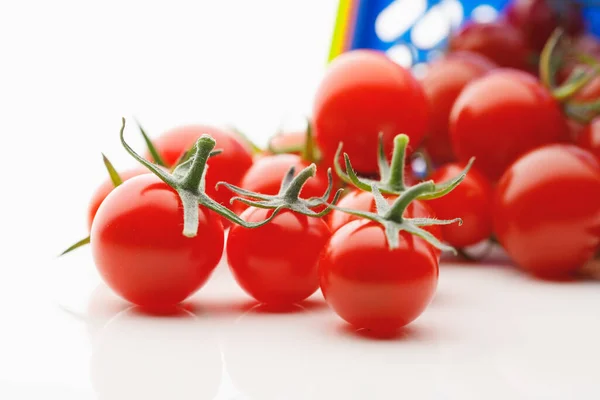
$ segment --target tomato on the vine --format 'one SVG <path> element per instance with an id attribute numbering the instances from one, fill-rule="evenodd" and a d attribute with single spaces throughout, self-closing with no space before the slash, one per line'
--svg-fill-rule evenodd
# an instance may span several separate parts
<path id="1" fill-rule="evenodd" d="M 520 156 L 528 151 L 543 145 L 567 140 L 569 134 L 565 118 L 559 104 L 548 90 L 534 76 L 521 71 L 509 69 L 499 69 L 489 73 L 466 86 L 454 104 L 450 117 L 450 135 L 454 151 L 460 161 L 465 162 L 472 156 L 476 156 L 478 169 L 493 182 L 497 181 L 510 164 Z"/>
<path id="2" fill-rule="evenodd" d="M 253 229 L 249 229 L 236 225 L 231 228 L 227 241 L 226 250 L 230 268 L 238 284 L 251 296 L 260 302 L 275 305 L 288 305 L 302 301 L 314 293 L 319 287 L 318 265 L 319 255 L 330 236 L 330 231 L 326 223 L 321 219 L 299 214 L 285 209 L 266 225 Z M 270 216 L 273 210 L 250 207 L 241 214 L 241 218 L 249 222 L 259 222 Z"/>
<path id="3" fill-rule="evenodd" d="M 253 158 L 246 145 L 242 143 L 236 133 L 210 126 L 200 125 L 190 125 L 171 129 L 152 141 L 154 146 L 167 166 L 173 166 L 185 152 L 189 150 L 203 134 L 208 134 L 216 140 L 216 149 L 221 149 L 222 153 L 209 159 L 208 163 L 209 167 L 206 174 L 206 191 L 209 196 L 226 207 L 230 207 L 229 201 L 232 196 L 230 192 L 223 190 L 218 191 L 214 188 L 217 182 L 224 181 L 238 185 L 247 170 L 252 166 Z M 147 153 L 146 158 L 151 159 L 151 155 Z"/>
<path id="4" fill-rule="evenodd" d="M 529 61 L 530 51 L 523 35 L 518 29 L 506 23 L 500 22 L 491 22 L 485 23 L 471 22 L 462 27 L 459 31 L 450 38 L 449 46 L 450 52 L 459 51 L 468 51 L 478 53 L 486 57 L 494 62 L 499 66 L 531 71 L 533 66 Z"/>
<path id="5" fill-rule="evenodd" d="M 476 244 L 490 237 L 492 233 L 492 204 L 493 194 L 492 187 L 485 176 L 472 167 L 460 185 L 447 195 L 437 199 L 430 200 L 426 203 L 432 208 L 438 218 L 443 219 L 450 219 L 458 215 L 464 223 L 460 226 L 452 225 L 441 226 L 442 236 L 445 241 L 451 245 L 460 248 Z M 464 164 L 453 163 L 444 165 L 434 172 L 429 178 L 437 183 L 446 181 L 456 176 L 465 168 Z"/>
<path id="6" fill-rule="evenodd" d="M 146 174 L 129 179 L 109 194 L 101 205 L 92 224 L 91 237 L 92 252 L 96 266 L 108 286 L 127 300 L 140 306 L 157 307 L 176 304 L 186 299 L 205 283 L 220 260 L 223 251 L 224 233 L 219 215 L 199 205 L 199 228 L 196 236 L 191 238 L 182 235 L 182 203 L 176 191 L 153 174 Z"/>
<path id="7" fill-rule="evenodd" d="M 339 316 L 354 326 L 384 333 L 392 332 L 406 325 L 418 317 L 432 300 L 437 286 L 439 271 L 438 258 L 431 245 L 419 237 L 404 232 L 400 233 L 400 242 L 398 248 L 390 249 L 386 241 L 385 228 L 373 221 L 357 220 L 344 225 L 332 235 L 322 254 L 320 264 L 320 285 L 327 302 Z"/>
<path id="8" fill-rule="evenodd" d="M 255 162 L 248 170 L 241 180 L 239 186 L 244 189 L 263 194 L 276 195 L 279 191 L 282 179 L 293 165 L 296 174 L 311 164 L 307 161 L 303 160 L 301 156 L 294 154 L 277 154 L 275 155 L 270 155 L 259 158 Z M 301 193 L 303 198 L 318 197 L 322 196 L 326 190 L 328 185 L 327 175 L 325 170 L 321 168 L 317 170 L 315 177 L 307 181 L 303 187 Z M 235 209 L 239 211 L 247 207 L 241 203 L 236 203 Z M 227 191 L 223 188 L 218 191 Z"/>
<path id="9" fill-rule="evenodd" d="M 268 149 L 277 153 L 282 152 L 287 153 L 296 154 L 300 155 L 306 143 L 306 137 L 307 135 L 306 130 L 298 130 L 296 131 L 286 132 L 277 134 L 273 136 L 269 139 Z"/>
<path id="10" fill-rule="evenodd" d="M 600 160 L 600 117 L 598 117 L 589 124 L 584 127 L 577 138 L 577 145 L 589 151 L 593 154 Z"/>
<path id="11" fill-rule="evenodd" d="M 101 204 L 108 195 L 111 192 L 115 189 L 115 185 L 111 179 L 107 179 L 95 191 L 90 201 L 88 209 L 88 228 L 91 232 L 92 223 Z M 120 172 L 119 176 L 122 181 L 125 181 L 136 176 L 149 173 L 148 169 L 142 167 L 138 167 Z"/>
<path id="12" fill-rule="evenodd" d="M 342 198 L 337 205 L 343 208 L 364 211 L 376 212 L 375 200 L 372 193 L 359 190 L 353 190 Z M 405 213 L 405 217 L 410 218 L 433 218 L 437 217 L 436 213 L 426 202 L 415 200 L 408 205 Z M 330 214 L 329 219 L 329 227 L 333 233 L 348 223 L 355 220 L 360 219 L 360 217 L 337 210 L 333 210 Z M 442 231 L 440 226 L 434 225 L 423 228 L 434 234 L 438 239 L 442 239 Z M 386 198 L 391 205 L 397 197 L 389 194 Z"/>
<path id="13" fill-rule="evenodd" d="M 426 74 L 422 81 L 422 84 L 429 102 L 430 118 L 428 132 L 424 146 L 432 162 L 437 165 L 455 160 L 449 136 L 448 128 L 450 113 L 453 105 L 460 93 L 467 84 L 497 67 L 494 63 L 485 57 L 476 53 L 464 52 L 456 52 L 435 61 L 430 64 Z"/>
<path id="14" fill-rule="evenodd" d="M 564 277 L 576 271 L 595 255 L 600 247 L 600 162 L 590 153 L 573 145 L 555 144 L 542 147 L 524 155 L 509 167 L 501 179 L 496 190 L 493 213 L 495 232 L 499 241 L 514 261 L 523 269 L 539 276 L 550 277 Z"/>
<path id="15" fill-rule="evenodd" d="M 542 50 L 548 39 L 557 27 L 562 27 L 570 35 L 575 37 L 583 32 L 585 28 L 581 5 L 574 1 L 530 0 L 512 0 L 505 12 L 506 18 L 508 22 L 520 30 L 524 35 L 530 47 L 535 50 Z"/>
<path id="16" fill-rule="evenodd" d="M 377 153 L 379 132 L 383 133 L 384 148 L 392 149 L 393 138 L 400 133 L 404 133 L 410 137 L 411 144 L 414 148 L 418 147 L 427 129 L 428 107 L 424 92 L 419 82 L 412 76 L 411 72 L 398 65 L 382 53 L 370 50 L 355 50 L 338 56 L 331 64 L 318 88 L 313 109 L 313 120 L 316 140 L 325 160 L 333 160 L 340 141 L 344 143 L 344 150 L 352 159 L 354 168 L 363 174 L 369 175 L 377 172 Z"/>

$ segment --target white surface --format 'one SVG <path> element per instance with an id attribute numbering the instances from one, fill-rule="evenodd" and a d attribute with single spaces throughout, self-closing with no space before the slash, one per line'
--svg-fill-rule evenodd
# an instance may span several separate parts
<path id="1" fill-rule="evenodd" d="M 381 340 L 365 337 L 353 330 L 328 309 L 318 292 L 306 303 L 285 314 L 269 313 L 249 299 L 234 283 L 224 262 L 218 267 L 209 283 L 173 317 L 147 317 L 114 296 L 99 280 L 90 261 L 89 248 L 50 264 L 25 297 L 21 283 L 2 284 L 2 293 L 14 299 L 3 307 L 3 333 L 0 345 L 0 398 L 20 399 L 39 398 L 76 399 L 350 399 L 594 399 L 600 397 L 600 383 L 597 379 L 600 291 L 597 283 L 546 283 L 532 280 L 502 263 L 477 266 L 443 264 L 438 293 L 427 311 L 394 339 Z"/>
<path id="2" fill-rule="evenodd" d="M 178 318 L 151 318 L 140 315 L 116 298 L 100 283 L 87 248 L 60 260 L 55 256 L 67 245 L 85 234 L 85 215 L 89 195 L 105 176 L 99 153 L 103 150 L 120 169 L 133 164 L 117 143 L 120 117 L 136 115 L 153 135 L 177 124 L 190 122 L 235 123 L 262 144 L 283 120 L 307 115 L 326 59 L 336 2 L 320 0 L 302 2 L 227 0 L 153 2 L 128 0 L 98 2 L 25 0 L 0 3 L 0 125 L 3 174 L 0 203 L 0 399 L 105 399 L 397 399 L 600 399 L 597 362 L 600 358 L 600 288 L 598 283 L 557 284 L 534 281 L 507 267 L 443 266 L 438 294 L 428 310 L 396 340 L 378 341 L 358 336 L 325 307 L 319 295 L 294 314 L 276 315 L 259 312 L 231 279 L 224 264 L 191 302 L 192 310 Z M 135 147 L 143 145 L 132 129 L 127 134 Z"/>

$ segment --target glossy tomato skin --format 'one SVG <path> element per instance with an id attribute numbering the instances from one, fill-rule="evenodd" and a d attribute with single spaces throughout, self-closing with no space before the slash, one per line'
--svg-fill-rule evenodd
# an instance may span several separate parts
<path id="1" fill-rule="evenodd" d="M 453 105 L 460 93 L 467 84 L 497 67 L 494 63 L 485 57 L 476 53 L 464 52 L 456 52 L 431 63 L 422 82 L 423 87 L 429 102 L 430 119 L 427 137 L 425 141 L 425 148 L 433 163 L 437 165 L 456 160 L 452 149 L 448 129 L 450 113 Z"/>
<path id="2" fill-rule="evenodd" d="M 552 4 L 553 0 L 513 0 L 509 5 L 505 13 L 507 21 L 521 31 L 522 31 L 530 47 L 536 50 L 541 51 L 554 30 L 559 27 L 563 28 L 567 34 L 575 37 L 583 32 L 585 27 L 581 6 L 575 2 L 564 1 L 561 5 L 562 10 Z"/>
<path id="3" fill-rule="evenodd" d="M 88 209 L 88 230 L 91 231 L 92 223 L 101 204 L 111 191 L 115 188 L 111 179 L 106 179 L 95 191 L 90 201 Z M 139 167 L 128 170 L 118 173 L 123 182 L 133 177 L 151 172 L 143 167 Z"/>
<path id="4" fill-rule="evenodd" d="M 547 277 L 562 277 L 574 272 L 595 255 L 600 245 L 600 162 L 588 152 L 572 145 L 556 144 L 537 149 L 523 156 L 508 169 L 497 186 L 494 201 L 494 228 L 498 239 L 512 259 L 523 269 L 535 275 Z"/>
<path id="5" fill-rule="evenodd" d="M 246 171 L 250 168 L 253 162 L 253 157 L 245 144 L 241 142 L 236 133 L 210 126 L 202 125 L 188 125 L 186 126 L 178 127 L 164 133 L 153 141 L 154 145 L 166 164 L 170 166 L 174 165 L 185 152 L 192 147 L 203 134 L 208 134 L 214 138 L 216 142 L 215 149 L 221 149 L 222 153 L 208 160 L 208 169 L 206 175 L 206 193 L 213 199 L 226 207 L 230 207 L 229 201 L 232 196 L 231 192 L 223 189 L 217 191 L 214 186 L 221 180 L 235 185 L 239 184 Z M 148 153 L 145 158 L 152 159 Z"/>
<path id="6" fill-rule="evenodd" d="M 353 190 L 342 198 L 337 205 L 340 207 L 354 210 L 376 212 L 376 207 L 373 195 L 369 192 L 358 190 Z M 425 201 L 415 200 L 409 204 L 405 212 L 405 216 L 409 218 L 436 218 L 437 216 L 431 207 Z M 329 227 L 333 233 L 349 222 L 359 219 L 361 218 L 338 210 L 333 210 L 329 215 Z M 442 236 L 441 226 L 433 225 L 424 228 L 441 240 Z M 393 203 L 397 196 L 389 195 L 386 198 L 389 204 Z M 439 249 L 432 249 L 437 253 Z"/>
<path id="7" fill-rule="evenodd" d="M 241 187 L 258 193 L 274 195 L 278 193 L 280 189 L 281 181 L 292 166 L 294 166 L 297 174 L 302 170 L 310 165 L 298 155 L 294 154 L 276 154 L 262 157 L 256 161 L 243 177 L 240 183 Z M 301 193 L 301 198 L 320 197 L 325 193 L 328 184 L 326 172 L 323 168 L 318 168 L 316 175 L 308 180 L 304 186 Z M 236 203 L 235 209 L 239 211 L 243 210 L 247 207 L 241 203 Z M 219 190 L 226 190 L 224 187 Z"/>
<path id="8" fill-rule="evenodd" d="M 318 262 L 320 253 L 330 236 L 330 231 L 327 225 L 322 219 L 308 217 L 285 209 L 269 223 L 256 229 L 249 229 L 236 225 L 231 228 L 227 242 L 227 255 L 231 271 L 239 285 L 251 296 L 260 302 L 280 306 L 294 304 L 307 298 L 319 288 Z M 251 207 L 243 211 L 241 217 L 248 222 L 259 222 L 269 217 L 273 211 Z"/>
<path id="9" fill-rule="evenodd" d="M 512 162 L 528 151 L 543 145 L 568 140 L 569 131 L 560 107 L 547 89 L 542 86 L 536 78 L 524 72 L 510 69 L 499 69 L 489 73 L 466 86 L 454 104 L 450 117 L 450 135 L 454 151 L 460 161 L 465 162 L 475 155 L 478 169 L 492 182 L 496 182 Z"/>
<path id="10" fill-rule="evenodd" d="M 339 316 L 356 327 L 369 329 L 376 332 L 392 332 L 406 325 L 418 317 L 432 300 L 437 286 L 439 271 L 438 259 L 429 244 L 415 236 L 401 232 L 399 249 L 388 249 L 383 226 L 370 221 L 356 220 L 345 225 L 333 234 L 322 253 L 320 264 L 320 285 L 326 301 Z"/>
<path id="11" fill-rule="evenodd" d="M 179 303 L 199 289 L 207 280 L 221 258 L 224 242 L 223 228 L 219 216 L 206 208 L 199 206 L 199 227 L 197 236 L 190 238 L 182 236 L 183 215 L 181 202 L 176 192 L 153 174 L 145 174 L 128 180 L 110 193 L 100 207 L 92 225 L 91 242 L 93 257 L 98 270 L 108 286 L 125 299 L 137 305 L 149 307 L 162 307 Z"/>
<path id="12" fill-rule="evenodd" d="M 370 50 L 356 50 L 339 55 L 331 64 L 317 91 L 313 109 L 313 119 L 315 139 L 326 160 L 333 160 L 340 141 L 344 143 L 344 151 L 348 153 L 356 170 L 366 175 L 377 173 L 377 153 L 379 132 L 383 132 L 385 149 L 391 157 L 394 137 L 402 132 L 410 137 L 410 148 L 417 148 L 424 137 L 427 127 L 428 107 L 424 92 L 420 84 L 409 71 L 399 66 L 382 53 Z"/>
<path id="13" fill-rule="evenodd" d="M 449 44 L 449 48 L 451 52 L 460 51 L 467 51 L 481 54 L 501 67 L 506 67 L 530 71 L 534 68 L 529 62 L 529 56 L 530 52 L 523 35 L 520 31 L 511 25 L 501 22 L 495 22 L 483 23 L 471 22 L 462 27 L 456 34 L 451 37 Z"/>
<path id="14" fill-rule="evenodd" d="M 487 178 L 473 166 L 462 182 L 452 192 L 441 198 L 431 200 L 427 202 L 439 219 L 451 219 L 459 217 L 463 220 L 463 225 L 454 224 L 441 226 L 442 236 L 445 242 L 457 248 L 473 245 L 489 238 L 492 233 L 492 211 L 493 189 Z M 442 166 L 429 177 L 437 184 L 451 179 L 459 175 L 465 167 L 464 163 L 451 163 Z"/>
<path id="15" fill-rule="evenodd" d="M 600 117 L 598 117 L 589 124 L 585 126 L 577 138 L 577 145 L 582 148 L 587 150 L 593 154 L 600 160 Z"/>

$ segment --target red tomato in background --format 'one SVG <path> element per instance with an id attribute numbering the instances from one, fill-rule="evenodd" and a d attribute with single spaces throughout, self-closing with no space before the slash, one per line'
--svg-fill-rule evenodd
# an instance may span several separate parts
<path id="1" fill-rule="evenodd" d="M 376 206 L 374 196 L 369 192 L 358 190 L 353 190 L 342 198 L 337 204 L 339 207 L 362 211 L 376 212 Z M 405 212 L 405 217 L 410 218 L 436 218 L 437 216 L 429 205 L 423 201 L 415 200 L 409 204 Z M 333 210 L 329 215 L 329 227 L 333 233 L 348 223 L 361 218 L 338 210 Z M 442 234 L 441 227 L 436 225 L 423 227 L 442 241 Z M 389 205 L 393 203 L 398 196 L 386 196 Z M 435 247 L 434 252 L 440 252 Z"/>
<path id="2" fill-rule="evenodd" d="M 492 233 L 492 206 L 493 192 L 490 184 L 485 176 L 472 167 L 462 182 L 452 192 L 441 198 L 430 200 L 427 203 L 439 219 L 451 219 L 459 217 L 463 220 L 463 225 L 454 224 L 441 226 L 442 237 L 446 242 L 455 247 L 460 248 L 476 244 L 489 238 Z M 443 165 L 428 178 L 437 183 L 446 181 L 455 177 L 460 174 L 466 165 L 457 163 Z"/>
<path id="3" fill-rule="evenodd" d="M 512 162 L 528 151 L 546 144 L 568 140 L 569 131 L 560 107 L 551 94 L 536 78 L 525 72 L 509 69 L 500 69 L 491 72 L 466 86 L 454 104 L 450 117 L 450 135 L 454 151 L 460 161 L 465 162 L 475 155 L 478 169 L 493 182 L 497 181 Z"/>
<path id="4" fill-rule="evenodd" d="M 306 143 L 306 131 L 292 131 L 274 135 L 270 139 L 268 148 L 276 151 L 277 152 L 285 151 L 287 153 L 297 154 L 300 155 Z M 291 151 L 288 149 L 293 149 Z"/>
<path id="5" fill-rule="evenodd" d="M 177 304 L 195 292 L 205 283 L 220 260 L 223 251 L 224 233 L 219 215 L 199 205 L 199 225 L 197 237 L 189 238 L 182 235 L 183 215 L 180 198 L 174 190 L 153 174 L 146 174 L 129 179 L 110 193 L 100 207 L 92 225 L 91 243 L 94 262 L 107 285 L 125 299 L 140 306 L 159 307 Z"/>
<path id="6" fill-rule="evenodd" d="M 467 51 L 477 53 L 486 57 L 501 67 L 506 67 L 530 71 L 535 69 L 533 65 L 529 62 L 530 51 L 521 32 L 514 27 L 508 24 L 500 22 L 479 23 L 475 22 L 465 24 L 455 35 L 450 38 L 449 47 L 450 52 L 461 51 Z"/>
<path id="7" fill-rule="evenodd" d="M 186 151 L 190 149 L 203 134 L 208 134 L 216 140 L 215 149 L 219 149 L 223 152 L 207 161 L 208 168 L 206 175 L 206 193 L 217 202 L 229 208 L 231 207 L 229 201 L 232 196 L 231 192 L 226 190 L 216 190 L 215 185 L 221 180 L 238 186 L 246 171 L 252 166 L 253 158 L 246 145 L 240 142 L 236 133 L 209 126 L 199 125 L 190 125 L 176 128 L 166 132 L 157 138 L 153 142 L 161 157 L 168 166 L 175 164 Z M 228 226 L 230 221 L 224 219 L 224 223 Z M 152 159 L 148 153 L 145 158 Z"/>
<path id="8" fill-rule="evenodd" d="M 577 145 L 587 150 L 593 154 L 600 160 L 600 116 L 599 118 L 594 119 L 591 123 L 584 127 L 582 131 L 577 138 Z"/>
<path id="9" fill-rule="evenodd" d="M 314 293 L 319 288 L 318 262 L 320 253 L 330 236 L 330 231 L 327 225 L 322 219 L 309 217 L 285 209 L 269 223 L 251 230 L 235 224 L 231 229 L 227 241 L 227 255 L 230 268 L 238 284 L 251 296 L 260 302 L 275 305 L 287 305 L 302 301 Z M 240 217 L 249 222 L 259 222 L 269 217 L 273 210 L 250 207 Z"/>
<path id="10" fill-rule="evenodd" d="M 466 85 L 470 82 L 497 67 L 494 63 L 485 57 L 475 53 L 463 52 L 456 52 L 435 61 L 430 64 L 422 83 L 424 90 L 429 102 L 430 118 L 428 133 L 424 146 L 433 163 L 438 165 L 455 160 L 449 136 L 448 128 L 450 113 L 455 100 Z"/>
<path id="11" fill-rule="evenodd" d="M 513 0 L 509 5 L 505 13 L 507 21 L 521 31 L 532 49 L 541 51 L 554 30 L 559 27 L 565 29 L 566 33 L 572 36 L 576 36 L 582 33 L 585 28 L 581 6 L 574 1 L 560 1 L 560 4 L 554 0 Z"/>
<path id="12" fill-rule="evenodd" d="M 275 195 L 279 193 L 282 180 L 292 166 L 296 167 L 296 175 L 310 164 L 297 155 L 293 154 L 279 154 L 275 155 L 265 156 L 256 161 L 243 177 L 239 186 L 245 189 L 264 194 Z M 326 172 L 323 168 L 319 168 L 315 176 L 309 179 L 304 186 L 301 192 L 301 198 L 320 197 L 326 192 L 328 184 Z M 236 202 L 235 210 L 243 210 L 247 207 L 240 202 Z M 227 191 L 227 188 L 220 188 L 219 191 Z"/>
<path id="13" fill-rule="evenodd" d="M 383 132 L 384 147 L 391 157 L 393 146 L 393 138 L 402 132 L 410 137 L 410 145 L 413 149 L 418 147 L 427 129 L 428 107 L 424 92 L 420 84 L 409 71 L 399 66 L 382 53 L 370 50 L 356 50 L 339 55 L 330 65 L 317 91 L 313 111 L 315 138 L 325 160 L 333 160 L 340 141 L 344 143 L 344 151 L 349 154 L 354 168 L 361 173 L 369 175 L 377 172 L 378 133 Z"/>
<path id="14" fill-rule="evenodd" d="M 101 204 L 107 196 L 115 188 L 111 179 L 107 179 L 97 188 L 92 197 L 88 209 L 88 230 L 91 231 L 92 223 Z M 120 177 L 123 182 L 133 177 L 150 172 L 149 170 L 143 167 L 133 168 L 119 173 Z"/>
<path id="15" fill-rule="evenodd" d="M 588 152 L 572 145 L 556 144 L 537 149 L 523 156 L 507 169 L 496 190 L 494 205 L 494 228 L 498 239 L 507 252 L 516 263 L 525 270 L 533 274 L 546 277 L 562 277 L 575 271 L 594 256 L 600 245 L 600 162 Z"/>
<path id="16" fill-rule="evenodd" d="M 396 249 L 389 249 L 383 227 L 379 224 L 371 221 L 357 220 L 344 225 L 332 235 L 322 254 L 320 264 L 320 285 L 326 301 L 339 316 L 356 327 L 386 333 L 395 331 L 411 322 L 421 314 L 433 298 L 437 286 L 439 271 L 438 258 L 430 245 L 422 239 L 405 232 L 400 232 L 400 246 Z"/>

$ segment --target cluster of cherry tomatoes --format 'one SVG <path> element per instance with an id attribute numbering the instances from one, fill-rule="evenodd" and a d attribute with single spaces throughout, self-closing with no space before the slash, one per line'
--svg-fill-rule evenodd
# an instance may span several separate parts
<path id="1" fill-rule="evenodd" d="M 334 312 L 356 327 L 379 331 L 394 331 L 420 316 L 436 292 L 441 250 L 462 249 L 489 240 L 498 242 L 519 267 L 537 276 L 552 278 L 571 276 L 593 261 L 600 247 L 600 119 L 600 42 L 585 35 L 579 8 L 575 2 L 555 10 L 551 1 L 514 1 L 501 22 L 469 24 L 453 35 L 447 54 L 431 63 L 423 77 L 418 78 L 377 51 L 357 50 L 341 55 L 330 64 L 315 96 L 314 109 L 306 131 L 280 133 L 271 138 L 267 150 L 258 149 L 237 131 L 202 125 L 178 127 L 152 140 L 139 128 L 148 145 L 148 153 L 140 157 L 124 140 L 125 120 L 121 132 L 122 145 L 143 166 L 133 170 L 117 172 L 105 157 L 111 179 L 100 187 L 91 201 L 89 215 L 90 236 L 68 250 L 90 242 L 95 263 L 106 283 L 122 297 L 140 306 L 157 307 L 180 303 L 204 285 L 224 254 L 238 285 L 259 302 L 280 306 L 301 302 L 319 289 Z M 426 164 L 424 171 L 415 170 L 413 160 Z"/>

